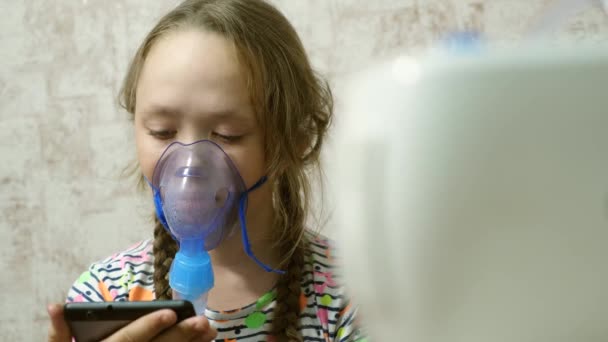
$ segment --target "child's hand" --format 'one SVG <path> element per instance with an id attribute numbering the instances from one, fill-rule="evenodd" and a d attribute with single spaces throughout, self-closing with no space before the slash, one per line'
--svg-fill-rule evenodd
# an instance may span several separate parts
<path id="1" fill-rule="evenodd" d="M 64 319 L 63 310 L 63 305 L 59 304 L 52 304 L 47 307 L 47 309 L 51 322 L 51 326 L 49 327 L 48 340 L 50 342 L 71 342 L 71 333 L 67 324 Z"/>
<path id="2" fill-rule="evenodd" d="M 207 342 L 212 341 L 218 333 L 209 324 L 206 318 L 201 316 L 193 317 L 185 320 L 176 325 L 175 324 L 177 318 L 175 313 L 171 310 L 160 310 L 141 317 L 118 331 L 104 341 L 107 342 L 144 342 L 152 341 L 156 342 L 171 341 L 194 341 Z M 49 342 L 71 342 L 71 334 L 68 327 L 63 318 L 63 307 L 58 304 L 49 307 L 49 314 L 51 318 L 51 326 L 49 332 Z"/>
<path id="3" fill-rule="evenodd" d="M 155 341 L 153 342 L 187 341 L 208 342 L 214 339 L 217 333 L 209 324 L 206 318 L 201 316 L 192 317 L 181 322 L 176 325 L 175 324 L 177 318 L 175 313 L 171 310 L 166 309 L 151 313 L 136 320 L 118 331 L 103 342 L 142 342 Z"/>

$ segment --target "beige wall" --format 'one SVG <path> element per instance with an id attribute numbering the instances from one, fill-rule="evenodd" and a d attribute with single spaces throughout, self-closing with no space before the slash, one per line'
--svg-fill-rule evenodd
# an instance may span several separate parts
<path id="1" fill-rule="evenodd" d="M 125 114 L 116 107 L 114 100 L 128 60 L 141 38 L 159 16 L 177 2 L 165 0 L 0 0 L 0 202 L 0 310 L 0 340 L 43 341 L 46 331 L 45 303 L 62 300 L 70 284 L 90 263 L 151 235 L 149 196 L 136 196 L 133 180 L 121 179 L 121 169 L 134 159 L 134 151 L 130 125 Z M 343 79 L 375 58 L 390 54 L 401 49 L 410 50 L 427 46 L 449 29 L 479 28 L 494 42 L 509 43 L 518 41 L 548 1 L 534 0 L 275 0 L 276 4 L 284 11 L 298 29 L 316 67 L 327 74 L 337 90 L 338 100 Z M 597 8 L 592 8 L 564 24 L 556 34 L 559 39 L 604 42 L 608 41 L 608 17 Z"/>

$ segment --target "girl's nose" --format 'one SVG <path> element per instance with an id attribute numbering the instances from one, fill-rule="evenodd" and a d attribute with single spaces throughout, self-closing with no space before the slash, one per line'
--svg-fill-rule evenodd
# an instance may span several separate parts
<path id="1" fill-rule="evenodd" d="M 189 144 L 202 140 L 209 139 L 209 133 L 205 131 L 207 130 L 198 129 L 194 127 L 186 129 L 185 129 L 180 132 L 177 137 L 179 141 L 183 143 L 184 144 Z"/>

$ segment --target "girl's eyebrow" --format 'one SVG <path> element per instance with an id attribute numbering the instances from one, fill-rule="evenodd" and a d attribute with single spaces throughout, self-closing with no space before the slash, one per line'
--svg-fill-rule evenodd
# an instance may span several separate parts
<path id="1" fill-rule="evenodd" d="M 162 105 L 150 105 L 141 112 L 145 114 L 150 117 L 164 117 L 169 118 L 180 117 L 184 115 L 180 110 Z"/>
<path id="2" fill-rule="evenodd" d="M 180 118 L 184 116 L 184 112 L 177 108 L 170 107 L 165 105 L 159 105 L 155 104 L 149 106 L 141 111 L 146 115 L 146 119 L 163 118 L 170 118 L 168 119 Z M 229 121 L 249 122 L 252 118 L 239 114 L 237 110 L 231 109 L 220 109 L 218 110 L 205 111 L 203 116 L 204 120 Z"/>
<path id="3" fill-rule="evenodd" d="M 201 117 L 200 121 L 207 121 L 207 120 L 218 123 L 221 122 L 225 122 L 241 126 L 249 126 L 254 123 L 254 119 L 245 115 L 240 114 L 237 110 L 217 110 L 215 111 L 211 111 L 205 112 L 205 115 Z"/>

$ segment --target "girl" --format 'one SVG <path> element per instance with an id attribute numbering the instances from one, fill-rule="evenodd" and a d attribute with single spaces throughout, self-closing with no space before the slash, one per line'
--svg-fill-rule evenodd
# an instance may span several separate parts
<path id="1" fill-rule="evenodd" d="M 176 316 L 170 311 L 158 311 L 130 324 L 110 337 L 110 341 L 173 341 L 177 340 L 222 341 L 351 341 L 359 339 L 360 333 L 354 322 L 356 314 L 336 277 L 332 252 L 328 241 L 307 231 L 304 225 L 309 207 L 310 171 L 319 166 L 319 153 L 332 117 L 333 105 L 330 89 L 314 73 L 295 30 L 279 11 L 262 0 L 187 0 L 163 17 L 143 41 L 130 66 L 121 93 L 121 103 L 133 118 L 138 160 L 143 178 L 152 179 L 156 163 L 167 146 L 174 141 L 188 143 L 207 138 L 221 146 L 237 168 L 248 189 L 261 179 L 267 179 L 249 197 L 246 219 L 247 230 L 254 254 L 264 263 L 285 272 L 280 274 L 263 270 L 243 250 L 240 233 L 234 234 L 210 252 L 215 278 L 204 317 L 195 317 L 174 326 Z M 156 217 L 154 238 L 140 243 L 101 262 L 93 264 L 74 284 L 68 293 L 68 301 L 110 301 L 170 299 L 172 295 L 168 282 L 169 269 L 178 248 L 176 243 Z M 49 306 L 51 341 L 69 341 L 70 332 L 62 318 L 61 304 Z"/>

